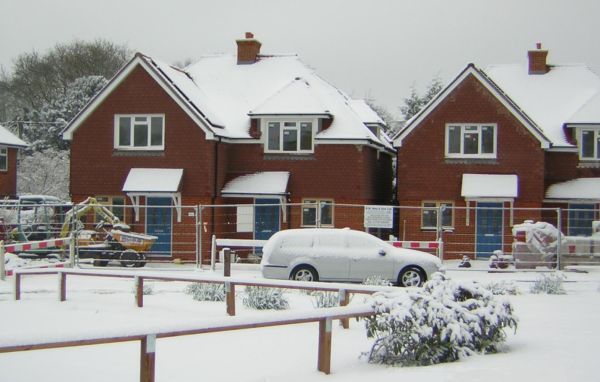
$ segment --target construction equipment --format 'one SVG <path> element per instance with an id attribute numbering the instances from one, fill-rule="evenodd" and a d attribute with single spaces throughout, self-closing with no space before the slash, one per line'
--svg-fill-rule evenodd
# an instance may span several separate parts
<path id="1" fill-rule="evenodd" d="M 65 220 L 59 237 L 68 237 L 72 231 L 76 233 L 78 258 L 94 258 L 94 265 L 105 266 L 112 260 L 118 260 L 124 267 L 143 267 L 146 262 L 146 254 L 158 238 L 154 236 L 131 232 L 129 226 L 121 221 L 107 208 L 97 202 L 95 198 L 88 197 L 85 201 L 78 204 L 65 214 Z M 95 226 L 95 230 L 85 230 L 81 218 L 91 211 L 101 217 L 101 221 Z"/>

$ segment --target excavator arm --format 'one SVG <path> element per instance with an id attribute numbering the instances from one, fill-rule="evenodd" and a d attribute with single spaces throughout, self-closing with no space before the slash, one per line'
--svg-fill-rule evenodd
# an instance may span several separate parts
<path id="1" fill-rule="evenodd" d="M 112 225 L 120 223 L 119 218 L 112 213 L 109 209 L 97 202 L 96 198 L 89 197 L 82 202 L 77 204 L 65 214 L 65 219 L 59 237 L 64 238 L 70 235 L 71 231 L 76 223 L 84 215 L 93 210 L 96 214 L 101 216 L 103 220 Z"/>

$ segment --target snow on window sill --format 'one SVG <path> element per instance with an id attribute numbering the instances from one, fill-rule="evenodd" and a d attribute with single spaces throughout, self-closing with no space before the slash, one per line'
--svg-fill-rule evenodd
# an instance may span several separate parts
<path id="1" fill-rule="evenodd" d="M 113 156 L 119 156 L 128 157 L 135 156 L 156 157 L 160 157 L 165 156 L 164 151 L 150 150 L 124 150 L 114 149 L 113 152 Z"/>
<path id="2" fill-rule="evenodd" d="M 311 154 L 304 154 L 292 153 L 288 154 L 270 153 L 265 153 L 264 156 L 264 160 L 315 160 L 314 154 L 310 153 Z"/>
<path id="3" fill-rule="evenodd" d="M 445 158 L 445 164 L 470 164 L 468 165 L 474 164 L 493 165 L 497 165 L 499 164 L 496 158 Z"/>
<path id="4" fill-rule="evenodd" d="M 600 168 L 600 160 L 591 160 L 587 161 L 580 161 L 577 167 L 578 168 Z"/>

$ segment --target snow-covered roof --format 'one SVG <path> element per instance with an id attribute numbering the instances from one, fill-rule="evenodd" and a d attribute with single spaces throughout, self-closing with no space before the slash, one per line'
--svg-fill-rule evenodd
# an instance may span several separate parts
<path id="1" fill-rule="evenodd" d="M 171 193 L 178 192 L 183 173 L 183 169 L 144 168 L 132 168 L 129 173 L 121 191 L 130 193 L 139 192 L 159 192 Z"/>
<path id="2" fill-rule="evenodd" d="M 600 124 L 600 91 L 596 95 L 589 100 L 572 116 L 568 119 L 567 124 Z"/>
<path id="3" fill-rule="evenodd" d="M 351 100 L 350 104 L 352 108 L 359 116 L 364 123 L 371 124 L 378 124 L 385 125 L 385 123 L 381 117 L 369 106 L 365 100 L 359 99 L 357 100 Z"/>
<path id="4" fill-rule="evenodd" d="M 461 196 L 465 198 L 514 198 L 518 197 L 518 176 L 516 175 L 479 174 L 463 174 L 462 179 L 462 183 Z"/>
<path id="5" fill-rule="evenodd" d="M 511 64 L 507 65 L 493 65 L 487 68 L 485 72 L 519 108 L 533 120 L 537 126 L 551 141 L 553 146 L 568 147 L 574 146 L 567 141 L 563 129 L 563 125 L 571 120 L 584 105 L 600 92 L 600 78 L 586 66 L 578 64 L 550 66 L 548 73 L 529 75 L 527 64 Z M 596 122 L 600 122 L 600 112 L 597 108 L 592 114 L 585 112 L 588 116 L 592 115 Z"/>
<path id="6" fill-rule="evenodd" d="M 8 129 L 1 125 L 0 126 L 0 145 L 6 146 L 21 147 L 26 147 L 29 145 L 28 144 L 9 131 Z"/>
<path id="7" fill-rule="evenodd" d="M 546 192 L 546 198 L 553 199 L 579 199 L 600 200 L 600 178 L 579 178 L 572 180 L 555 184 L 549 186 Z"/>
<path id="8" fill-rule="evenodd" d="M 249 112 L 250 115 L 274 115 L 278 114 L 297 115 L 326 115 L 331 113 L 329 111 L 320 100 L 318 95 L 308 81 L 299 77 L 294 79 L 277 92 L 255 108 Z"/>
<path id="9" fill-rule="evenodd" d="M 285 195 L 287 191 L 287 186 L 290 172 L 273 171 L 271 172 L 260 172 L 240 176 L 228 182 L 222 190 L 223 196 L 241 196 L 245 195 L 249 196 L 258 195 Z"/>

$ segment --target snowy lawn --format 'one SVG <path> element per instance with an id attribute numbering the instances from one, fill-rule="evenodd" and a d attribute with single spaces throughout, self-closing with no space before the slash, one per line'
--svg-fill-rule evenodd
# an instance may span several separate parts
<path id="1" fill-rule="evenodd" d="M 367 339 L 363 323 L 352 320 L 350 330 L 343 330 L 335 323 L 332 341 L 332 374 L 327 376 L 316 371 L 318 323 L 190 336 L 158 340 L 156 352 L 156 381 L 163 381 L 362 381 L 368 380 L 385 381 L 412 380 L 425 381 L 565 381 L 597 381 L 597 343 L 600 338 L 597 327 L 600 317 L 600 269 L 589 268 L 587 273 L 567 272 L 565 286 L 568 295 L 534 295 L 529 293 L 529 287 L 539 274 L 535 272 L 509 273 L 487 273 L 475 264 L 474 270 L 459 270 L 450 262 L 447 273 L 453 280 L 476 280 L 482 282 L 505 280 L 514 281 L 523 294 L 509 297 L 520 320 L 516 335 L 510 333 L 504 351 L 500 354 L 472 356 L 454 363 L 423 367 L 388 367 L 369 364 L 359 356 L 370 349 L 371 340 Z M 154 294 L 145 296 L 143 308 L 134 307 L 133 280 L 80 277 L 69 277 L 68 282 L 67 302 L 57 302 L 57 277 L 53 276 L 24 277 L 21 302 L 12 302 L 12 276 L 0 284 L 0 344 L 19 338 L 61 338 L 79 333 L 104 333 L 116 328 L 124 330 L 143 327 L 188 325 L 192 322 L 227 321 L 224 302 L 198 302 L 182 293 L 185 283 L 147 282 L 153 285 Z M 0 380 L 13 382 L 43 380 L 81 381 L 134 381 L 139 379 L 139 342 L 0 354 Z M 311 298 L 297 291 L 287 291 L 292 310 L 313 309 Z M 237 300 L 237 311 L 240 316 L 277 314 L 246 309 L 242 303 L 243 291 L 239 288 Z M 259 277 L 255 269 L 233 269 L 233 276 Z M 361 303 L 365 297 L 357 294 L 352 303 Z"/>

